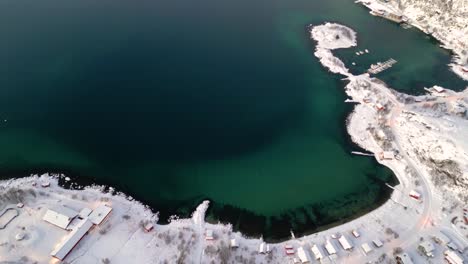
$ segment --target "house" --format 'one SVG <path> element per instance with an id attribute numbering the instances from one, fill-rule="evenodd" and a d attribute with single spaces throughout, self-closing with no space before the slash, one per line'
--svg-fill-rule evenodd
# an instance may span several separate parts
<path id="1" fill-rule="evenodd" d="M 365 255 L 368 255 L 372 250 L 372 249 L 369 245 L 368 243 L 365 243 L 361 245 L 362 250 L 364 251 Z"/>
<path id="2" fill-rule="evenodd" d="M 378 103 L 376 105 L 375 103 L 375 108 L 379 111 L 381 111 L 385 109 L 385 108 L 382 104 Z"/>
<path id="3" fill-rule="evenodd" d="M 285 251 L 286 255 L 294 255 L 295 253 L 295 251 L 291 245 L 287 244 L 286 244 L 284 248 L 285 248 Z"/>
<path id="4" fill-rule="evenodd" d="M 48 209 L 43 217 L 43 220 L 59 227 L 63 229 L 67 229 L 67 228 L 71 222 L 78 214 L 77 212 L 69 208 L 67 208 L 63 206 L 56 206 Z"/>
<path id="5" fill-rule="evenodd" d="M 437 86 L 433 86 L 434 90 L 438 93 L 443 93 L 445 90 L 443 87 Z"/>
<path id="6" fill-rule="evenodd" d="M 233 248 L 238 248 L 239 246 L 236 239 L 231 239 L 230 242 L 230 247 Z"/>
<path id="7" fill-rule="evenodd" d="M 109 215 L 112 210 L 112 208 L 104 204 L 102 204 L 92 211 L 92 212 L 88 217 L 88 218 L 93 224 L 98 225 L 99 225 L 105 221 Z"/>
<path id="8" fill-rule="evenodd" d="M 464 262 L 463 258 L 455 252 L 451 250 L 446 250 L 444 253 L 444 259 L 448 262 L 446 263 L 453 264 L 463 264 Z"/>
<path id="9" fill-rule="evenodd" d="M 416 200 L 420 200 L 421 196 L 421 194 L 414 190 L 411 190 L 409 194 L 409 196 Z"/>
<path id="10" fill-rule="evenodd" d="M 84 219 L 69 233 L 67 237 L 63 242 L 58 245 L 58 247 L 51 252 L 51 256 L 52 256 L 60 260 L 64 260 L 66 257 L 71 251 L 79 242 L 89 231 L 93 226 L 93 224 L 90 220 L 86 219 Z"/>
<path id="11" fill-rule="evenodd" d="M 378 248 L 382 247 L 383 245 L 383 244 L 379 239 L 375 239 L 372 241 L 374 245 Z"/>
<path id="12" fill-rule="evenodd" d="M 353 230 L 352 233 L 355 238 L 359 238 L 360 236 L 359 232 L 357 230 Z"/>
<path id="13" fill-rule="evenodd" d="M 413 262 L 408 254 L 404 252 L 404 253 L 397 255 L 396 258 L 397 264 L 414 264 L 414 262 Z"/>
<path id="14" fill-rule="evenodd" d="M 314 244 L 311 248 L 311 250 L 314 255 L 316 260 L 320 260 L 323 259 L 323 254 L 317 245 Z"/>
<path id="15" fill-rule="evenodd" d="M 420 243 L 418 248 L 428 257 L 434 257 L 434 251 L 435 249 L 433 244 L 429 241 L 425 241 L 425 242 Z"/>
<path id="16" fill-rule="evenodd" d="M 146 223 L 148 224 L 144 225 L 144 229 L 146 232 L 150 232 L 154 229 L 154 225 L 151 223 Z"/>
<path id="17" fill-rule="evenodd" d="M 262 254 L 266 254 L 266 244 L 267 243 L 263 242 L 259 245 L 259 253 Z"/>
<path id="18" fill-rule="evenodd" d="M 206 229 L 205 235 L 205 239 L 208 240 L 214 240 L 213 230 L 209 229 L 207 231 Z"/>
<path id="19" fill-rule="evenodd" d="M 351 250 L 353 247 L 349 241 L 348 241 L 344 235 L 342 235 L 338 240 L 344 250 Z"/>
<path id="20" fill-rule="evenodd" d="M 336 250 L 330 241 L 331 240 L 327 240 L 325 246 L 325 248 L 329 255 L 332 255 L 336 254 Z"/>
<path id="21" fill-rule="evenodd" d="M 380 160 L 390 160 L 394 159 L 394 153 L 391 151 L 383 151 L 385 152 L 381 152 L 380 155 Z"/>
<path id="22" fill-rule="evenodd" d="M 304 248 L 305 247 L 300 247 L 298 248 L 298 252 L 297 254 L 302 264 L 303 263 L 311 263 L 311 260 L 309 255 Z"/>

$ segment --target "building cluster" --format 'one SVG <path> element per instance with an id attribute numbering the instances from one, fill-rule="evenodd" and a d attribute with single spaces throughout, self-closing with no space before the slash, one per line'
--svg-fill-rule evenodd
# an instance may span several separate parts
<path id="1" fill-rule="evenodd" d="M 66 257 L 88 232 L 95 226 L 101 225 L 109 216 L 113 208 L 105 204 L 101 204 L 93 210 L 89 208 L 84 208 L 79 212 L 67 207 L 61 205 L 50 208 L 47 210 L 42 219 L 47 222 L 59 228 L 70 231 L 67 235 L 50 254 L 53 257 L 59 260 L 64 260 Z"/>

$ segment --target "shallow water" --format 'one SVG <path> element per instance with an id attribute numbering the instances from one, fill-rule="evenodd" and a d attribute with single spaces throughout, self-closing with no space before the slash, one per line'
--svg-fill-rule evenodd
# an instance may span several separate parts
<path id="1" fill-rule="evenodd" d="M 299 233 L 312 231 L 319 227 L 375 207 L 389 192 L 382 182 L 394 180 L 391 173 L 369 158 L 349 155 L 354 148 L 345 132 L 344 121 L 352 106 L 344 104 L 343 80 L 325 71 L 313 55 L 314 44 L 307 31 L 308 25 L 334 21 L 349 25 L 358 32 L 358 48 L 336 51 L 345 62 L 358 62 L 355 72 L 365 71 L 369 64 L 392 57 L 399 61 L 398 65 L 378 76 L 398 90 L 410 93 L 420 93 L 423 87 L 438 83 L 457 90 L 467 85 L 446 68 L 451 55 L 416 30 L 405 30 L 390 22 L 368 15 L 366 9 L 347 0 L 314 1 L 310 0 L 198 1 L 57 1 L 8 0 L 0 2 L 0 105 L 0 119 L 7 120 L 0 124 L 0 168 L 6 178 L 34 171 L 66 171 L 80 179 L 113 185 L 150 204 L 165 218 L 172 214 L 188 215 L 200 200 L 207 198 L 214 201 L 209 218 L 228 221 L 249 234 L 263 233 L 272 238 L 285 238 L 291 228 Z M 365 48 L 372 50 L 370 54 L 356 58 L 354 51 Z"/>

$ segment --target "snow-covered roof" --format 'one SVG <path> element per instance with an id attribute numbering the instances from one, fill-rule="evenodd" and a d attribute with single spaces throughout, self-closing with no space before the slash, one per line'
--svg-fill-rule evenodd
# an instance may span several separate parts
<path id="1" fill-rule="evenodd" d="M 325 245 L 325 249 L 326 249 L 329 255 L 331 255 L 336 254 L 336 250 L 332 244 L 329 240 L 327 240 Z"/>
<path id="2" fill-rule="evenodd" d="M 102 204 L 92 211 L 92 212 L 88 217 L 91 222 L 96 225 L 98 225 L 102 223 L 103 221 L 109 214 L 112 210 L 112 208 L 104 204 Z"/>
<path id="3" fill-rule="evenodd" d="M 314 244 L 311 248 L 312 251 L 314 255 L 316 260 L 319 260 L 323 258 L 323 255 L 321 251 L 318 246 Z"/>
<path id="4" fill-rule="evenodd" d="M 453 264 L 462 264 L 464 263 L 462 258 L 455 252 L 450 250 L 447 250 L 444 252 L 445 258 L 448 262 L 448 263 Z"/>
<path id="5" fill-rule="evenodd" d="M 51 256 L 52 256 L 60 260 L 63 260 L 69 253 L 74 247 L 91 228 L 93 224 L 90 220 L 86 219 L 84 219 L 78 224 L 61 244 L 55 249 L 51 252 Z"/>
<path id="6" fill-rule="evenodd" d="M 48 209 L 42 219 L 61 228 L 66 229 L 67 227 L 73 219 L 73 218 L 77 216 L 78 214 L 77 212 L 71 209 L 61 206 L 56 206 Z"/>
<path id="7" fill-rule="evenodd" d="M 237 248 L 238 246 L 237 240 L 235 239 L 231 239 L 230 242 L 230 246 L 233 248 Z"/>
<path id="8" fill-rule="evenodd" d="M 439 93 L 443 92 L 446 90 L 444 88 L 436 85 L 437 86 L 433 86 L 434 90 Z"/>
<path id="9" fill-rule="evenodd" d="M 383 246 L 383 244 L 379 239 L 375 239 L 371 242 L 373 242 L 375 246 L 379 248 Z"/>
<path id="10" fill-rule="evenodd" d="M 267 243 L 263 242 L 259 245 L 259 253 L 266 253 L 266 244 Z"/>
<path id="11" fill-rule="evenodd" d="M 299 247 L 297 253 L 299 258 L 302 263 L 310 263 L 310 259 L 309 255 L 305 250 L 303 247 Z"/>
<path id="12" fill-rule="evenodd" d="M 425 241 L 420 244 L 420 245 L 423 249 L 427 256 L 432 255 L 432 253 L 435 249 L 433 244 L 429 241 Z"/>
<path id="13" fill-rule="evenodd" d="M 413 264 L 413 262 L 407 253 L 403 253 L 399 255 L 397 255 L 397 259 L 399 259 L 400 263 L 403 264 Z"/>
<path id="14" fill-rule="evenodd" d="M 348 250 L 353 248 L 353 247 L 350 243 L 343 234 L 338 240 L 341 245 L 344 248 L 342 249 Z"/>
<path id="15" fill-rule="evenodd" d="M 369 245 L 368 243 L 365 243 L 361 245 L 361 247 L 366 255 L 370 252 L 372 251 L 372 249 Z"/>
<path id="16" fill-rule="evenodd" d="M 80 211 L 78 216 L 83 219 L 88 217 L 91 213 L 93 211 L 89 208 L 86 207 L 84 208 Z"/>

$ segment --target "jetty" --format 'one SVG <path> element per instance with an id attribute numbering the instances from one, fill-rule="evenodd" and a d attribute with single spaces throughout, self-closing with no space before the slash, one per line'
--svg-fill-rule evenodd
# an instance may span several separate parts
<path id="1" fill-rule="evenodd" d="M 351 153 L 356 155 L 369 156 L 373 156 L 375 155 L 371 153 L 367 153 L 356 151 L 352 151 Z"/>
<path id="2" fill-rule="evenodd" d="M 377 62 L 377 64 L 372 64 L 368 70 L 367 72 L 371 74 L 377 74 L 393 66 L 393 64 L 397 63 L 397 61 L 392 58 L 390 58 L 390 59 L 384 62 Z"/>

